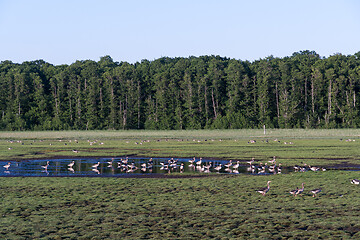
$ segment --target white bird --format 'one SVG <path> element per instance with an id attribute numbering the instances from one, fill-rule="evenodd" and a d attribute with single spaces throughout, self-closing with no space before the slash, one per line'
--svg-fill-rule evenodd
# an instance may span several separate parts
<path id="1" fill-rule="evenodd" d="M 259 190 L 257 192 L 261 193 L 264 197 L 265 195 L 269 190 L 270 188 L 270 185 L 269 185 L 271 181 L 268 181 L 267 183 L 267 187 Z"/>
<path id="2" fill-rule="evenodd" d="M 75 163 L 75 161 L 72 161 L 71 163 L 67 165 L 69 168 L 73 168 L 73 167 Z"/>
<path id="3" fill-rule="evenodd" d="M 7 164 L 3 166 L 7 171 L 10 166 L 11 164 L 9 161 Z"/>
<path id="4" fill-rule="evenodd" d="M 234 169 L 238 169 L 240 165 L 239 162 L 238 160 L 236 164 L 231 167 Z"/>
<path id="5" fill-rule="evenodd" d="M 230 167 L 232 164 L 232 160 L 230 160 L 229 163 L 228 163 L 224 165 L 226 168 L 230 168 Z"/>
<path id="6" fill-rule="evenodd" d="M 254 159 L 256 158 L 252 157 L 251 161 L 246 162 L 251 165 L 252 165 L 252 163 L 256 160 Z"/>
<path id="7" fill-rule="evenodd" d="M 214 168 L 216 171 L 220 171 L 222 167 L 222 164 L 219 164 L 218 166 Z"/>
<path id="8" fill-rule="evenodd" d="M 184 164 L 182 163 L 181 162 L 180 168 L 180 172 L 183 172 L 184 168 Z"/>
<path id="9" fill-rule="evenodd" d="M 321 169 L 317 167 L 312 166 L 314 167 L 309 166 L 309 168 L 310 170 L 316 172 L 314 171 L 318 171 Z"/>
<path id="10" fill-rule="evenodd" d="M 97 163 L 93 165 L 92 164 L 92 168 L 97 168 L 100 164 L 100 162 Z"/>
<path id="11" fill-rule="evenodd" d="M 44 168 L 46 171 L 49 165 L 49 161 L 47 161 L 47 164 L 43 166 L 40 167 Z"/>
<path id="12" fill-rule="evenodd" d="M 195 157 L 192 159 L 188 160 L 189 163 L 192 164 L 196 161 Z"/>
<path id="13" fill-rule="evenodd" d="M 351 183 L 354 184 L 359 185 L 360 184 L 360 180 L 356 179 L 351 180 Z"/>
<path id="14" fill-rule="evenodd" d="M 276 161 L 276 156 L 274 156 L 273 159 L 268 161 L 270 163 L 275 163 Z"/>

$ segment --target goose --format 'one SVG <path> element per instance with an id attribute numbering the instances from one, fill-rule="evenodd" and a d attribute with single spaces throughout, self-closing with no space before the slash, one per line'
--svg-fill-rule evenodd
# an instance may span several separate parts
<path id="1" fill-rule="evenodd" d="M 40 167 L 44 168 L 46 171 L 49 165 L 49 161 L 47 161 L 47 164 L 43 166 Z"/>
<path id="2" fill-rule="evenodd" d="M 100 162 L 97 163 L 93 165 L 92 164 L 92 168 L 97 168 L 100 164 Z"/>
<path id="3" fill-rule="evenodd" d="M 304 190 L 304 184 L 306 183 L 302 183 L 302 188 L 298 189 L 298 191 L 294 194 L 296 195 L 300 194 L 301 195 Z"/>
<path id="4" fill-rule="evenodd" d="M 184 163 L 181 163 L 180 168 L 180 172 L 183 172 L 184 168 Z"/>
<path id="5" fill-rule="evenodd" d="M 222 164 L 219 164 L 218 166 L 214 168 L 216 171 L 220 171 L 222 167 Z"/>
<path id="6" fill-rule="evenodd" d="M 209 164 L 204 166 L 204 169 L 209 170 L 211 168 L 212 164 L 212 162 L 209 162 Z"/>
<path id="7" fill-rule="evenodd" d="M 75 163 L 75 161 L 72 161 L 71 163 L 67 165 L 69 168 L 73 168 L 73 167 Z"/>
<path id="8" fill-rule="evenodd" d="M 270 188 L 270 185 L 269 185 L 271 181 L 268 181 L 267 183 L 267 187 L 259 190 L 257 192 L 261 193 L 264 197 L 265 195 L 269 190 Z"/>
<path id="9" fill-rule="evenodd" d="M 310 170 L 316 172 L 314 171 L 318 171 L 321 169 L 317 167 L 312 166 L 314 167 L 309 166 L 309 168 Z"/>
<path id="10" fill-rule="evenodd" d="M 232 160 L 230 160 L 229 163 L 228 163 L 224 165 L 226 168 L 230 168 L 230 167 L 232 164 Z"/>
<path id="11" fill-rule="evenodd" d="M 188 160 L 189 163 L 192 164 L 195 162 L 195 157 L 192 159 Z"/>
<path id="12" fill-rule="evenodd" d="M 240 165 L 238 160 L 236 164 L 232 166 L 234 170 L 235 169 L 238 169 Z"/>
<path id="13" fill-rule="evenodd" d="M 3 166 L 7 171 L 10 166 L 11 164 L 9 161 L 7 164 Z"/>
<path id="14" fill-rule="evenodd" d="M 270 163 L 275 163 L 276 161 L 276 156 L 274 156 L 273 159 L 268 161 Z"/>
<path id="15" fill-rule="evenodd" d="M 359 185 L 360 184 L 360 180 L 356 179 L 351 180 L 351 183 L 354 184 Z"/>
<path id="16" fill-rule="evenodd" d="M 313 193 L 313 197 L 315 197 L 317 193 L 318 194 L 320 191 L 321 193 L 321 188 L 317 189 L 314 189 L 310 191 Z"/>
<path id="17" fill-rule="evenodd" d="M 249 165 L 253 165 L 252 164 L 255 160 L 255 158 L 253 156 L 251 160 L 247 162 Z"/>
<path id="18" fill-rule="evenodd" d="M 73 168 L 71 167 L 69 167 L 68 170 L 73 173 L 75 172 Z"/>
<path id="19" fill-rule="evenodd" d="M 282 173 L 282 169 L 281 164 L 279 164 L 277 169 L 277 173 L 280 174 Z"/>
<path id="20" fill-rule="evenodd" d="M 295 190 L 291 190 L 289 193 L 295 196 L 299 189 L 298 190 L 298 186 Z"/>

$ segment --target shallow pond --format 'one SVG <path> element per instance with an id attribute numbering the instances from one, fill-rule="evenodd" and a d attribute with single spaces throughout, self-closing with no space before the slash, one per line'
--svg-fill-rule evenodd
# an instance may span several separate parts
<path id="1" fill-rule="evenodd" d="M 77 159 L 27 160 L 19 162 L 12 161 L 0 163 L 1 165 L 0 176 L 64 176 L 64 177 L 79 176 L 119 177 L 133 175 L 176 173 L 201 173 L 238 174 L 268 174 L 287 173 L 293 170 L 291 168 L 280 168 L 276 166 L 273 168 L 253 165 L 253 167 L 246 163 L 241 163 L 233 162 L 229 168 L 225 166 L 230 161 L 218 160 L 214 160 L 198 159 L 191 163 L 193 159 L 189 158 L 169 159 L 171 158 L 125 158 L 81 158 Z"/>

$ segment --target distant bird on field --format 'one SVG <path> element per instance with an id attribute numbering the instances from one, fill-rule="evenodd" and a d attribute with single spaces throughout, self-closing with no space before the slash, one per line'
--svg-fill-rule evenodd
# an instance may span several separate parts
<path id="1" fill-rule="evenodd" d="M 300 194 L 301 195 L 304 190 L 304 184 L 306 183 L 302 183 L 302 188 L 298 189 L 298 190 L 295 194 L 295 196 Z"/>
<path id="2" fill-rule="evenodd" d="M 299 190 L 298 187 L 294 190 L 291 190 L 289 193 L 295 196 L 298 190 Z"/>
<path id="3" fill-rule="evenodd" d="M 267 183 L 267 187 L 259 190 L 257 192 L 261 193 L 264 197 L 265 195 L 269 190 L 270 188 L 270 185 L 269 185 L 271 181 L 268 181 Z"/>
<path id="4" fill-rule="evenodd" d="M 351 180 L 351 183 L 354 184 L 359 185 L 360 184 L 360 180 L 356 179 Z"/>
<path id="5" fill-rule="evenodd" d="M 310 191 L 313 193 L 313 197 L 317 196 L 315 195 L 321 192 L 321 188 L 317 189 L 314 189 Z"/>

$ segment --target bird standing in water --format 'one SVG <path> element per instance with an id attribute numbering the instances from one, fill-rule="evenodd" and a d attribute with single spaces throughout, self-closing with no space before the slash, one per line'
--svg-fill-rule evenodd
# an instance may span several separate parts
<path id="1" fill-rule="evenodd" d="M 46 171 L 49 165 L 49 161 L 47 161 L 47 164 L 43 166 L 40 166 Z"/>
<path id="2" fill-rule="evenodd" d="M 9 161 L 7 164 L 3 166 L 6 170 L 8 170 L 11 164 Z"/>

